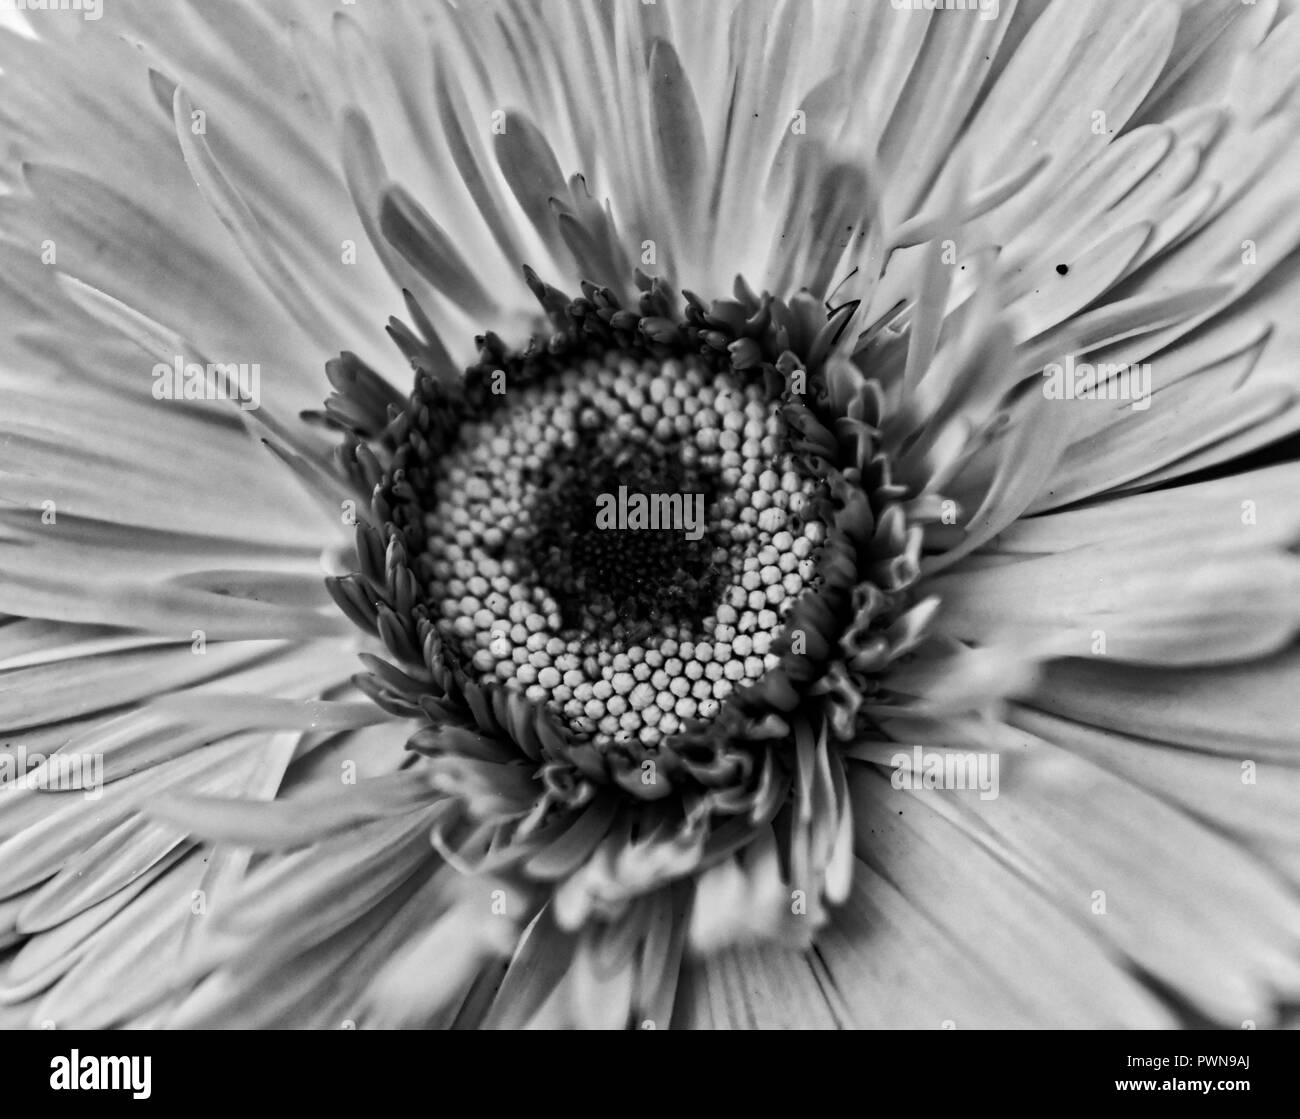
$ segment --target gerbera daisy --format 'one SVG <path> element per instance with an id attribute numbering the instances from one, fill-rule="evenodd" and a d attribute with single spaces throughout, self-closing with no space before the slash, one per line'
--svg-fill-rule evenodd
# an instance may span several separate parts
<path id="1" fill-rule="evenodd" d="M 1300 428 L 1295 402 L 1299 22 L 1286 2 L 954 3 L 614 0 L 366 5 L 107 2 L 46 5 L 0 41 L 5 321 L 0 758 L 0 1022 L 61 1026 L 1128 1026 L 1277 1024 L 1300 992 L 1296 757 L 1298 471 L 1285 454 L 1257 455 Z"/>

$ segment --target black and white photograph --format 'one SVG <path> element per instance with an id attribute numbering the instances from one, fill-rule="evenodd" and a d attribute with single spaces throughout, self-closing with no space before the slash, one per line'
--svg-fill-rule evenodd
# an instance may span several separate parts
<path id="1" fill-rule="evenodd" d="M 1296 0 L 0 0 L 0 1030 L 38 1035 L 44 1057 L 21 1077 L 43 1091 L 149 1098 L 149 1071 L 194 1057 L 193 1031 L 284 1031 L 1075 1031 L 1120 1039 L 1088 1071 L 1107 1097 L 1249 1093 L 1256 1032 L 1300 1027 L 1300 13 Z M 1215 1057 L 1177 1046 L 1212 1033 Z"/>

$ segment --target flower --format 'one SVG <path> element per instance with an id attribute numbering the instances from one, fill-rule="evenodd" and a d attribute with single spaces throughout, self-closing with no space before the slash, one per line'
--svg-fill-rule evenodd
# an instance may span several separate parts
<path id="1" fill-rule="evenodd" d="M 1290 318 L 1300 232 L 1288 188 L 1297 163 L 1296 17 L 1237 3 L 939 5 L 733 1 L 708 11 L 666 0 L 362 6 L 110 3 L 103 10 L 42 10 L 0 46 L 8 192 L 0 216 L 10 336 L 5 350 L 3 659 L 6 784 L 0 809 L 0 994 L 5 1022 L 86 1026 L 1061 1026 L 1280 1023 L 1300 989 L 1295 812 L 1296 465 L 1273 446 L 1297 429 Z"/>

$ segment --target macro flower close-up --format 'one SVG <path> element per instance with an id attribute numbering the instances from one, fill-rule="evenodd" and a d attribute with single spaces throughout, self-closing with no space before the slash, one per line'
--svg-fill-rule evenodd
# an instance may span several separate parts
<path id="1" fill-rule="evenodd" d="M 1300 25 L 1293 0 L 400 0 L 11 0 L 0 32 L 0 1028 L 1150 1029 L 1288 1027 L 1300 1008 Z"/>

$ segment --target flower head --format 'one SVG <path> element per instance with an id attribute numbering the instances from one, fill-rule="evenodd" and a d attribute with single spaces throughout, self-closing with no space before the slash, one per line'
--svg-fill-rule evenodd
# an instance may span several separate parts
<path id="1" fill-rule="evenodd" d="M 377 10 L 111 2 L 100 20 L 49 12 L 1 50 L 12 189 L 0 214 L 6 295 L 21 311 L 3 381 L 15 403 L 2 538 L 15 568 L 0 639 L 15 757 L 0 810 L 0 995 L 19 1020 L 94 1025 L 1165 1025 L 1183 1019 L 1270 1024 L 1296 992 L 1291 683 L 1296 671 L 1295 465 L 1249 457 L 1296 429 L 1288 300 L 1300 239 L 1285 187 L 1297 160 L 1296 17 L 1216 0 L 1170 0 L 1130 16 L 1111 4 L 942 6 L 738 0 L 703 11 L 665 0 L 396 4 Z M 60 117 L 48 91 L 63 82 L 82 96 Z"/>

